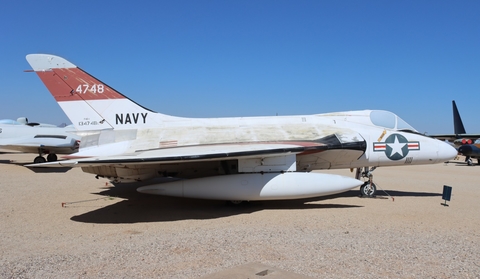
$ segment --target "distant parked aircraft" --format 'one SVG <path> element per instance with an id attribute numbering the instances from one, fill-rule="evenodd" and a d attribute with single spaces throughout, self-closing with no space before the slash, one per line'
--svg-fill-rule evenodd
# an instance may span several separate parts
<path id="1" fill-rule="evenodd" d="M 455 102 L 453 99 L 452 103 L 454 126 L 454 134 L 447 134 L 431 135 L 431 137 L 436 138 L 441 140 L 445 140 L 453 142 L 455 146 L 458 150 L 459 154 L 466 156 L 466 161 L 469 165 L 473 165 L 472 158 L 476 158 L 479 165 L 480 163 L 480 134 L 467 134 Z"/>
<path id="2" fill-rule="evenodd" d="M 69 126 L 61 128 L 54 125 L 39 123 L 32 123 L 28 122 L 27 118 L 21 117 L 17 121 L 8 119 L 0 120 L 0 148 L 30 153 L 38 153 L 39 155 L 34 159 L 34 163 L 42 163 L 47 161 L 52 162 L 57 160 L 57 154 L 69 154 L 77 152 L 79 148 L 80 137 L 73 133 L 76 129 L 72 126 Z M 42 155 L 47 154 L 47 160 Z"/>

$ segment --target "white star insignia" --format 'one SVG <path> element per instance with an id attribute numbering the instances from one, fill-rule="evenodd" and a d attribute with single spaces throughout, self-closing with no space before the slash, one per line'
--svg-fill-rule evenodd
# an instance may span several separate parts
<path id="1" fill-rule="evenodd" d="M 403 157 L 404 157 L 403 151 L 402 148 L 408 143 L 400 143 L 397 136 L 395 136 L 395 138 L 394 143 L 387 143 L 388 146 L 392 148 L 392 153 L 391 151 L 390 157 L 394 156 L 395 154 L 396 153 L 397 153 Z"/>

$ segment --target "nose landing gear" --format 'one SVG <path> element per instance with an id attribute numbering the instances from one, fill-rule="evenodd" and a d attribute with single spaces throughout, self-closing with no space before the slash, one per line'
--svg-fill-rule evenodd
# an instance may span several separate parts
<path id="1" fill-rule="evenodd" d="M 360 188 L 360 195 L 363 197 L 375 197 L 375 196 L 377 189 L 376 185 L 373 181 L 373 172 L 376 168 L 377 167 L 373 167 L 369 169 L 368 167 L 364 167 L 363 173 L 361 168 L 357 168 L 355 178 L 357 179 L 364 178 L 368 178 Z"/>

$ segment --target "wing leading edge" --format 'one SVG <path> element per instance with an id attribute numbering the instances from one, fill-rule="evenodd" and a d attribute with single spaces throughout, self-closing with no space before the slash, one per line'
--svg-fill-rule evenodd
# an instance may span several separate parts
<path id="1" fill-rule="evenodd" d="M 32 167 L 78 167 L 108 165 L 122 166 L 129 165 L 156 164 L 167 164 L 187 162 L 195 162 L 238 159 L 261 158 L 272 157 L 289 154 L 299 155 L 317 153 L 329 150 L 354 150 L 364 152 L 366 147 L 365 141 L 342 143 L 337 139 L 335 134 L 316 141 L 286 142 L 254 143 L 215 144 L 154 149 L 148 150 L 140 150 L 130 154 L 126 154 L 115 156 L 111 156 L 87 158 L 80 158 L 40 164 L 32 164 L 27 166 Z"/>
<path id="2" fill-rule="evenodd" d="M 276 156 L 284 154 L 298 154 L 304 152 L 318 152 L 329 149 L 326 145 L 306 146 L 300 146 L 292 144 L 222 144 L 218 145 L 196 146 L 168 148 L 140 151 L 125 155 L 75 159 L 39 164 L 26 165 L 32 167 L 66 167 L 64 166 L 76 167 L 100 165 L 110 165 L 149 164 L 166 164 L 186 162 L 199 162 L 204 161 L 219 160 L 227 158 L 232 159 L 259 157 L 267 157 Z"/>

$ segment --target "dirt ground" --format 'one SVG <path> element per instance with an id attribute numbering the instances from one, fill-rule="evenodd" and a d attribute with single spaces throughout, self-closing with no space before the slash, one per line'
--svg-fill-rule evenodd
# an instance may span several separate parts
<path id="1" fill-rule="evenodd" d="M 258 263 L 297 274 L 317 278 L 480 278 L 480 166 L 468 166 L 461 160 L 445 164 L 379 168 L 374 172 L 376 185 L 381 187 L 376 198 L 359 198 L 357 189 L 339 195 L 302 200 L 253 202 L 238 206 L 229 206 L 220 201 L 185 199 L 140 194 L 130 185 L 111 186 L 107 181 L 75 169 L 36 173 L 21 164 L 32 162 L 35 155 L 0 151 L 0 278 L 198 278 L 244 265 Z M 441 198 L 444 184 L 452 187 L 452 198 L 445 207 Z M 326 172 L 354 176 L 350 169 Z"/>

